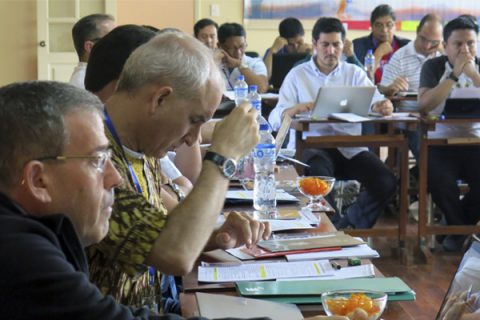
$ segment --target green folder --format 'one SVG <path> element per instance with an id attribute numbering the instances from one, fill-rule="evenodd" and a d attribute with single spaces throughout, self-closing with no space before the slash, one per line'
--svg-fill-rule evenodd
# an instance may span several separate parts
<path id="1" fill-rule="evenodd" d="M 321 303 L 321 293 L 336 290 L 345 290 L 354 289 L 380 291 L 388 293 L 388 301 L 411 301 L 415 300 L 415 293 L 407 284 L 397 277 L 391 277 L 387 278 L 368 278 L 329 280 L 293 281 L 271 281 L 237 282 L 236 284 L 237 290 L 241 296 L 264 299 L 271 301 L 301 304 L 317 304 Z"/>

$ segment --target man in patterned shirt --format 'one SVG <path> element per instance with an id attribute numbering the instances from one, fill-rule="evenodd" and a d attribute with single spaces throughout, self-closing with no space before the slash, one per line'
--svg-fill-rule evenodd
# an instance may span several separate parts
<path id="1" fill-rule="evenodd" d="M 128 59 L 121 74 L 116 92 L 106 104 L 105 117 L 107 132 L 113 151 L 112 159 L 126 182 L 117 189 L 109 233 L 101 243 L 90 248 L 91 278 L 105 293 L 113 294 L 117 299 L 125 303 L 139 305 L 159 294 L 157 274 L 148 265 L 165 274 L 182 275 L 190 271 L 202 251 L 217 248 L 230 248 L 245 244 L 249 246 L 270 235 L 270 227 L 243 214 L 233 212 L 228 215 L 224 224 L 214 231 L 215 224 L 222 207 L 229 180 L 226 166 L 220 167 L 212 161 L 204 161 L 201 174 L 194 188 L 187 198 L 168 214 L 160 199 L 160 178 L 157 160 L 183 143 L 190 145 L 197 141 L 201 125 L 211 118 L 220 101 L 224 85 L 221 74 L 208 48 L 189 36 L 177 32 L 160 35 L 138 48 Z M 258 140 L 258 126 L 255 112 L 247 104 L 233 110 L 231 115 L 218 124 L 215 130 L 210 151 L 226 159 L 226 163 L 237 160 L 250 151 Z"/>

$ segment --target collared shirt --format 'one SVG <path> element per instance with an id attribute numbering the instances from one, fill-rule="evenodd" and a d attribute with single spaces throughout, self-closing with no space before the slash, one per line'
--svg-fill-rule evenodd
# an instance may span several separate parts
<path id="1" fill-rule="evenodd" d="M 105 133 L 112 146 L 112 161 L 125 182 L 115 190 L 115 199 L 108 234 L 101 242 L 88 248 L 87 254 L 89 258 L 91 279 L 104 294 L 112 294 L 116 300 L 128 305 L 142 305 L 142 299 L 159 293 L 160 279 L 156 276 L 154 286 L 150 286 L 148 267 L 145 262 L 156 240 L 164 228 L 167 220 L 167 211 L 163 205 L 160 194 L 162 182 L 158 159 L 139 154 L 135 155 L 130 152 L 126 154 L 142 189 L 142 194 L 139 194 L 132 179 L 127 163 L 121 148 L 117 143 L 106 126 Z"/>
<path id="2" fill-rule="evenodd" d="M 267 77 L 267 69 L 262 59 L 260 58 L 253 58 L 245 55 L 242 59 L 242 64 L 245 64 L 251 71 L 257 75 L 263 75 Z M 234 85 L 238 77 L 242 74 L 238 68 L 230 69 L 223 65 L 222 67 L 222 71 L 226 86 L 226 90 L 234 90 Z"/>
<path id="3" fill-rule="evenodd" d="M 85 85 L 84 84 L 87 66 L 87 62 L 79 62 L 77 66 L 76 66 L 72 75 L 69 81 L 69 83 L 79 88 L 85 89 Z"/>
<path id="4" fill-rule="evenodd" d="M 418 91 L 420 82 L 420 73 L 422 66 L 427 59 L 442 55 L 437 51 L 432 57 L 425 56 L 417 52 L 413 40 L 406 45 L 395 52 L 388 63 L 384 67 L 382 79 L 380 84 L 383 86 L 388 86 L 392 84 L 397 77 L 406 77 L 409 87 L 409 91 Z M 401 109 L 407 111 L 417 111 L 418 109 L 416 101 L 403 101 L 400 106 Z"/>
<path id="5" fill-rule="evenodd" d="M 327 75 L 321 72 L 317 67 L 314 60 L 317 56 L 313 56 L 311 60 L 295 67 L 288 73 L 280 89 L 279 96 L 279 100 L 276 107 L 270 112 L 269 120 L 274 130 L 279 130 L 282 115 L 286 108 L 290 108 L 300 103 L 306 103 L 314 101 L 320 87 L 337 86 L 373 86 L 373 84 L 368 78 L 364 70 L 355 65 L 343 62 L 340 62 L 336 68 Z M 310 126 L 311 130 L 302 134 L 304 139 L 309 136 L 336 135 L 361 135 L 361 124 L 352 124 L 332 123 L 330 124 L 314 124 Z M 369 149 L 366 148 L 337 148 L 345 157 L 349 159 L 361 152 Z M 295 130 L 290 130 L 289 148 L 295 149 Z M 385 99 L 377 90 L 372 100 L 372 104 Z"/>

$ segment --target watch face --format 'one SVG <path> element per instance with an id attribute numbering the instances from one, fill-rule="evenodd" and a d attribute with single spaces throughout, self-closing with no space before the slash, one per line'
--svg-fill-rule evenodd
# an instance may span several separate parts
<path id="1" fill-rule="evenodd" d="M 223 165 L 223 169 L 224 175 L 228 177 L 229 178 L 233 177 L 236 171 L 236 163 L 234 160 L 230 159 L 226 159 L 226 160 Z"/>

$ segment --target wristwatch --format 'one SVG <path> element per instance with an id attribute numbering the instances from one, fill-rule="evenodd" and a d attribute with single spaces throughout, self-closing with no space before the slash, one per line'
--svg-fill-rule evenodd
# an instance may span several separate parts
<path id="1" fill-rule="evenodd" d="M 453 72 L 454 71 L 450 72 L 447 76 L 447 79 L 453 80 L 454 82 L 458 82 L 459 80 L 460 79 L 456 76 L 455 75 Z"/>
<path id="2" fill-rule="evenodd" d="M 211 151 L 207 151 L 204 157 L 204 160 L 208 160 L 211 161 L 216 164 L 219 168 L 221 172 L 227 179 L 231 179 L 234 175 L 236 171 L 237 167 L 237 165 L 236 161 L 230 158 L 227 158 L 215 152 Z"/>

